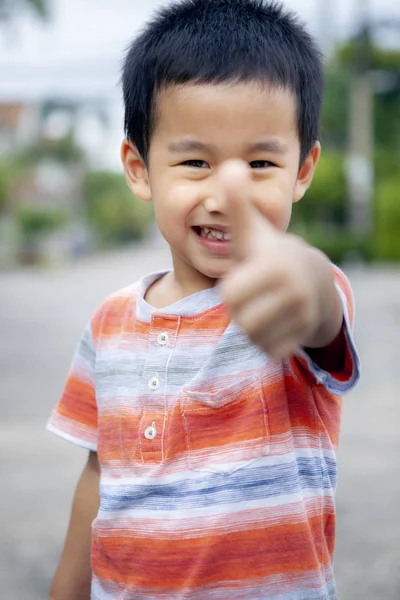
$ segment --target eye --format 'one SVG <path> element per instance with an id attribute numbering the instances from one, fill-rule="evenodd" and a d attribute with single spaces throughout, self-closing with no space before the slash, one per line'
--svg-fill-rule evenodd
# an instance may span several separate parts
<path id="1" fill-rule="evenodd" d="M 204 169 L 205 168 L 209 168 L 209 164 L 204 161 L 200 160 L 189 160 L 182 163 L 181 162 L 182 165 L 187 166 L 194 168 Z"/>
<path id="2" fill-rule="evenodd" d="M 251 168 L 254 169 L 266 169 L 266 168 L 274 166 L 274 164 L 269 161 L 265 160 L 256 160 L 258 161 L 253 161 L 249 163 Z"/>

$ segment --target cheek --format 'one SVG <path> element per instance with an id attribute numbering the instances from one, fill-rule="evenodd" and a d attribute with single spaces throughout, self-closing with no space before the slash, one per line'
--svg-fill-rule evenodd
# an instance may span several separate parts
<path id="1" fill-rule="evenodd" d="M 282 202 L 276 201 L 273 207 L 271 207 L 271 220 L 277 229 L 286 232 L 290 222 L 292 211 L 292 207 L 293 205 L 291 197 L 290 199 L 285 198 L 280 201 Z"/>
<path id="2" fill-rule="evenodd" d="M 187 185 L 174 183 L 165 179 L 164 183 L 158 182 L 152 189 L 154 208 L 156 219 L 159 225 L 160 229 L 166 229 L 173 230 L 179 228 L 184 223 L 196 204 L 195 200 L 195 196 L 192 189 Z"/>
<path id="3" fill-rule="evenodd" d="M 188 183 L 180 183 L 166 180 L 163 185 L 158 185 L 154 187 L 153 201 L 156 204 L 162 205 L 170 211 L 182 215 L 189 212 L 195 206 L 197 201 L 196 186 Z"/>
<path id="4" fill-rule="evenodd" d="M 289 193 L 284 194 L 280 191 L 272 190 L 264 196 L 266 197 L 254 202 L 257 208 L 261 213 L 264 216 L 278 229 L 282 231 L 286 231 L 290 221 L 292 209 L 292 197 Z"/>

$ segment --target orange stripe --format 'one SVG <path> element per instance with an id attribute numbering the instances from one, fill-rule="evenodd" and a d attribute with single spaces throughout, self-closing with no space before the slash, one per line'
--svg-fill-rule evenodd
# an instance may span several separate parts
<path id="1" fill-rule="evenodd" d="M 56 409 L 59 415 L 64 416 L 71 420 L 85 425 L 90 428 L 97 428 L 97 407 L 94 387 L 89 383 L 77 378 L 72 374 L 68 378 L 63 395 Z"/>
<path id="2" fill-rule="evenodd" d="M 113 578 L 126 585 L 147 587 L 150 580 L 155 590 L 189 588 L 191 589 L 224 581 L 245 581 L 273 576 L 278 574 L 292 576 L 296 573 L 301 573 L 314 570 L 318 572 L 322 565 L 330 566 L 330 558 L 323 533 L 323 525 L 319 516 L 307 523 L 280 525 L 273 527 L 256 530 L 234 532 L 224 535 L 213 535 L 188 539 L 176 536 L 166 540 L 155 539 L 149 531 L 149 538 L 135 537 L 132 531 L 124 537 L 101 537 L 94 532 L 92 561 L 94 574 L 102 579 L 108 580 Z"/>
<path id="3" fill-rule="evenodd" d="M 284 381 L 263 386 L 263 393 L 266 411 L 256 389 L 247 390 L 241 402 L 235 403 L 216 409 L 192 400 L 189 405 L 184 404 L 183 413 L 179 401 L 167 416 L 164 432 L 164 459 L 173 459 L 189 451 L 198 451 L 221 448 L 226 445 L 261 439 L 268 440 L 291 433 L 294 427 L 314 435 L 328 432 L 334 445 L 338 442 L 342 403 L 340 399 L 327 392 L 324 387 L 315 385 L 307 392 L 302 385 L 302 381 L 288 375 Z M 144 420 L 138 403 L 130 409 L 116 408 L 114 412 L 99 413 L 99 451 L 105 461 L 121 460 L 121 441 L 125 454 L 132 460 L 142 462 L 142 452 L 161 451 L 160 435 L 152 442 L 144 439 L 144 429 L 155 420 L 160 434 L 164 427 L 162 412 L 146 412 Z M 293 368 L 300 374 L 301 367 L 294 361 Z M 285 391 L 291 399 L 288 403 Z"/>
<path id="4" fill-rule="evenodd" d="M 344 294 L 347 301 L 347 305 L 351 327 L 354 323 L 354 306 L 353 297 L 351 289 L 350 284 L 345 274 L 339 269 L 335 266 L 334 271 L 335 280 Z"/>
<path id="5" fill-rule="evenodd" d="M 132 295 L 131 297 L 117 296 L 109 298 L 100 308 L 92 319 L 92 329 L 93 337 L 96 343 L 103 337 L 108 338 L 124 333 L 147 337 L 150 330 L 150 324 L 135 318 L 136 297 Z M 212 332 L 216 335 L 221 335 L 230 323 L 230 316 L 227 308 L 221 305 L 201 318 L 201 329 L 197 328 L 201 315 L 188 316 L 181 319 L 179 333 L 184 334 L 191 333 L 196 336 Z M 153 326 L 161 330 L 176 330 L 177 317 L 161 315 L 153 318 Z M 129 310 L 130 318 L 126 319 L 122 318 Z"/>

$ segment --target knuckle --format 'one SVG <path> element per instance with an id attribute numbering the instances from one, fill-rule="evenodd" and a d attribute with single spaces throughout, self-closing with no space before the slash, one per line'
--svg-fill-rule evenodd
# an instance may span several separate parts
<path id="1" fill-rule="evenodd" d="M 293 278 L 292 268 L 289 264 L 282 260 L 276 265 L 275 274 L 275 279 L 278 284 L 283 285 L 289 285 Z"/>
<path id="2" fill-rule="evenodd" d="M 308 311 L 308 297 L 306 291 L 299 286 L 294 286 L 291 291 L 290 298 L 290 308 L 296 311 L 300 316 L 305 316 Z"/>
<path id="3" fill-rule="evenodd" d="M 232 311 L 236 310 L 238 306 L 238 301 L 237 294 L 234 287 L 228 282 L 222 282 L 220 285 L 220 291 L 221 297 L 227 305 Z"/>
<path id="4" fill-rule="evenodd" d="M 229 281 L 225 280 L 222 280 L 219 284 L 220 294 L 227 302 L 230 295 L 230 289 Z"/>
<path id="5" fill-rule="evenodd" d="M 260 328 L 257 323 L 255 323 L 253 319 L 249 318 L 242 318 L 240 323 L 242 328 L 246 333 L 251 340 L 252 341 L 256 343 L 260 338 Z"/>

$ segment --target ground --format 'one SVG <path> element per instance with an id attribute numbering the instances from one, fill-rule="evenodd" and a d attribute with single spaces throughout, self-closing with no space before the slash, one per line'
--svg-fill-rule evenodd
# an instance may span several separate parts
<path id="1" fill-rule="evenodd" d="M 157 240 L 145 245 L 99 256 L 55 270 L 22 270 L 0 274 L 0 445 L 2 478 L 0 524 L 0 587 L 2 600 L 44 600 L 47 596 L 51 579 L 59 557 L 68 519 L 73 489 L 86 456 L 85 452 L 53 437 L 44 430 L 45 423 L 61 391 L 76 342 L 93 310 L 108 293 L 135 280 L 143 274 L 169 264 L 167 251 Z M 356 337 L 362 357 L 363 379 L 356 391 L 346 398 L 339 460 L 338 521 L 336 572 L 340 600 L 398 600 L 400 596 L 400 518 L 398 508 L 400 493 L 400 399 L 398 394 L 400 349 L 400 271 L 393 269 L 363 269 L 351 267 L 347 270 L 352 282 L 357 302 Z"/>

